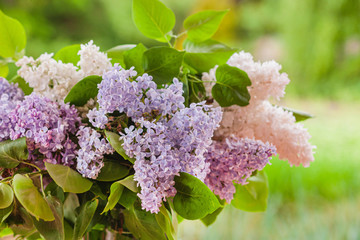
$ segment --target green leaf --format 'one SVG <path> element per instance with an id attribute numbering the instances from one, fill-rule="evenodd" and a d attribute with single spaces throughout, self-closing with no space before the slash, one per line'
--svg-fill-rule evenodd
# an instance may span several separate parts
<path id="1" fill-rule="evenodd" d="M 119 181 L 118 182 L 120 183 L 130 190 L 134 192 L 139 192 L 139 189 L 138 189 L 136 181 L 134 179 L 134 175 L 131 175 L 127 177 L 126 178 Z"/>
<path id="2" fill-rule="evenodd" d="M 140 201 L 136 201 L 133 207 L 130 208 L 130 210 L 124 210 L 124 215 L 126 226 L 135 237 L 142 240 L 155 240 L 153 239 L 161 240 L 165 240 L 167 239 L 164 232 L 162 230 L 156 220 L 155 215 L 141 209 Z"/>
<path id="3" fill-rule="evenodd" d="M 269 192 L 268 187 L 268 180 L 265 171 L 258 171 L 256 175 L 249 178 L 248 181 L 249 183 L 245 185 L 238 184 L 234 184 L 236 188 L 236 193 L 235 191 L 234 197 L 231 203 L 233 206 L 239 209 L 252 212 L 265 211 L 267 207 L 268 193 Z"/>
<path id="4" fill-rule="evenodd" d="M 73 238 L 73 229 L 71 225 L 65 220 L 64 221 L 64 226 L 65 240 L 72 240 Z"/>
<path id="5" fill-rule="evenodd" d="M 45 190 L 45 194 L 57 197 L 61 202 L 64 202 L 65 198 L 64 192 L 61 187 L 60 187 L 53 181 L 52 181 L 46 186 Z"/>
<path id="6" fill-rule="evenodd" d="M 190 103 L 196 102 L 194 103 L 200 102 L 205 100 L 206 94 L 206 90 L 204 85 L 203 82 L 195 82 L 189 81 L 189 85 L 190 92 L 189 99 Z"/>
<path id="7" fill-rule="evenodd" d="M 121 197 L 124 190 L 124 186 L 128 189 L 135 193 L 139 191 L 137 184 L 134 180 L 134 175 L 130 175 L 124 179 L 118 181 L 112 184 L 110 188 L 110 194 L 108 200 L 108 201 L 103 212 L 102 213 L 106 212 L 114 208 L 115 206 L 119 201 Z M 135 198 L 136 200 L 136 196 L 135 194 Z"/>
<path id="8" fill-rule="evenodd" d="M 15 83 L 13 84 L 17 83 L 19 88 L 23 91 L 25 95 L 29 95 L 33 92 L 33 88 L 31 88 L 27 82 L 22 78 L 20 76 L 16 76 L 13 78 L 8 82 L 13 83 Z"/>
<path id="9" fill-rule="evenodd" d="M 70 167 L 57 164 L 53 164 L 46 162 L 45 161 L 45 166 L 48 172 L 51 177 L 56 183 L 58 185 L 66 192 L 79 193 L 83 193 L 87 191 L 91 188 L 92 184 L 92 182 L 87 179 L 84 178 L 78 173 L 72 169 Z"/>
<path id="10" fill-rule="evenodd" d="M 137 46 L 131 49 L 124 52 L 123 54 L 124 62 L 126 66 L 127 69 L 129 69 L 134 66 L 138 74 L 142 74 L 144 70 L 143 71 L 142 62 L 144 52 L 148 49 L 142 44 L 140 42 Z"/>
<path id="11" fill-rule="evenodd" d="M 154 47 L 144 52 L 143 61 L 143 67 L 145 72 L 152 76 L 154 81 L 159 85 L 171 82 L 173 81 L 173 78 L 178 76 L 185 52 L 180 52 L 172 48 L 166 47 Z"/>
<path id="12" fill-rule="evenodd" d="M 124 61 L 124 52 L 125 52 L 136 47 L 136 45 L 134 44 L 127 44 L 123 45 L 119 45 L 110 49 L 106 51 L 108 57 L 115 61 L 114 63 L 112 60 L 113 65 L 116 61 L 116 63 L 118 63 L 125 68 L 126 68 L 126 65 Z"/>
<path id="13" fill-rule="evenodd" d="M 133 6 L 132 10 L 134 23 L 139 30 L 146 36 L 161 42 L 168 42 L 170 37 L 169 38 L 169 33 L 175 25 L 175 16 L 171 9 L 167 8 L 163 3 L 158 0 L 133 0 Z"/>
<path id="14" fill-rule="evenodd" d="M 0 225 L 6 220 L 8 216 L 12 213 L 14 204 L 12 204 L 8 207 L 3 209 L 0 209 Z"/>
<path id="15" fill-rule="evenodd" d="M 98 199 L 94 199 L 96 200 L 86 202 L 82 207 L 80 211 L 79 215 L 76 220 L 74 227 L 73 240 L 76 240 L 81 239 L 86 232 L 87 228 L 91 222 L 92 219 L 94 215 L 98 205 Z"/>
<path id="16" fill-rule="evenodd" d="M 187 30 L 188 38 L 193 41 L 197 42 L 201 42 L 206 40 L 212 37 L 218 29 L 221 22 L 223 18 L 228 11 L 229 10 L 220 11 L 210 10 L 206 10 L 194 14 L 186 18 L 183 25 L 185 30 Z"/>
<path id="17" fill-rule="evenodd" d="M 282 108 L 286 111 L 291 112 L 295 118 L 297 123 L 298 122 L 303 121 L 310 118 L 311 118 L 315 117 L 309 113 L 304 112 L 297 110 L 285 107 L 280 107 Z"/>
<path id="18" fill-rule="evenodd" d="M 54 55 L 54 59 L 58 61 L 60 60 L 64 63 L 72 63 L 75 67 L 77 64 L 80 60 L 80 55 L 78 55 L 78 51 L 79 52 L 81 48 L 80 44 L 75 44 L 73 45 L 67 46 L 61 49 Z"/>
<path id="19" fill-rule="evenodd" d="M 194 220 L 202 218 L 211 213 L 221 206 L 218 200 L 211 190 L 199 179 L 187 173 L 181 172 L 179 176 L 175 176 L 175 186 L 177 193 L 173 200 L 174 210 L 181 216 L 186 219 Z"/>
<path id="20" fill-rule="evenodd" d="M 196 43 L 189 40 L 185 40 L 183 46 L 186 51 L 184 57 L 184 61 L 186 64 L 200 73 L 207 72 L 212 68 L 213 68 L 217 65 L 221 65 L 226 63 L 231 56 L 237 51 L 237 49 L 231 48 L 219 42 L 211 39 L 200 43 Z"/>
<path id="21" fill-rule="evenodd" d="M 235 67 L 230 66 L 225 64 L 218 67 L 216 71 L 216 83 L 212 89 L 212 95 L 219 105 L 223 107 L 227 107 L 233 105 L 245 106 L 249 104 L 250 96 L 247 87 L 251 85 L 251 82 L 247 74 L 243 71 Z"/>
<path id="22" fill-rule="evenodd" d="M 113 209 L 118 202 L 122 194 L 124 187 L 121 183 L 117 182 L 116 182 L 112 184 L 110 188 L 110 194 L 108 198 L 108 201 L 102 213 L 100 214 L 102 214 L 108 211 Z"/>
<path id="23" fill-rule="evenodd" d="M 118 202 L 119 204 L 123 206 L 127 209 L 129 210 L 133 205 L 137 198 L 137 194 L 136 193 L 132 191 L 125 187 L 120 198 Z"/>
<path id="24" fill-rule="evenodd" d="M 96 180 L 101 181 L 107 181 L 105 182 L 114 181 L 120 179 L 124 177 L 129 173 L 129 169 L 118 161 L 108 159 L 104 159 L 104 166 L 102 167 L 100 172 Z"/>
<path id="25" fill-rule="evenodd" d="M 26 142 L 26 138 L 24 137 L 13 141 L 11 140 L 4 141 L 0 142 L 0 167 L 3 168 L 13 168 L 19 165 L 21 161 L 26 160 L 27 160 L 28 156 L 28 152 Z"/>
<path id="26" fill-rule="evenodd" d="M 189 107 L 189 99 L 190 93 L 189 84 L 188 75 L 190 72 L 190 70 L 188 68 L 184 67 L 182 73 L 182 77 L 180 78 L 182 83 L 183 83 L 183 95 L 185 99 L 185 106 Z"/>
<path id="27" fill-rule="evenodd" d="M 215 222 L 217 217 L 221 212 L 223 209 L 223 207 L 219 207 L 218 209 L 213 212 L 214 213 L 209 214 L 203 218 L 201 220 L 205 226 L 209 226 Z"/>
<path id="28" fill-rule="evenodd" d="M 17 201 L 18 202 L 14 202 L 14 213 L 17 217 L 20 224 L 17 224 L 17 222 L 11 223 L 9 226 L 13 232 L 15 236 L 18 235 L 26 236 L 29 235 L 28 239 L 34 239 L 29 237 L 35 236 L 29 232 L 31 232 L 37 231 L 36 230 L 34 226 L 32 218 L 28 211 Z M 9 220 L 13 218 L 11 215 Z"/>
<path id="29" fill-rule="evenodd" d="M 13 200 L 13 192 L 12 188 L 8 185 L 4 183 L 0 183 L 0 209 L 3 209 L 8 207 L 12 204 Z"/>
<path id="30" fill-rule="evenodd" d="M 100 76 L 93 75 L 84 78 L 75 85 L 72 88 L 66 97 L 64 101 L 66 103 L 68 102 L 75 105 L 76 106 L 82 106 L 86 104 L 89 99 L 94 98 L 96 97 L 98 93 L 98 89 L 97 85 L 102 81 L 102 77 Z"/>
<path id="31" fill-rule="evenodd" d="M 26 36 L 25 31 L 21 23 L 15 19 L 12 18 L 6 15 L 0 10 L 0 47 L 1 45 L 0 52 L 0 56 L 4 58 L 12 58 L 16 60 L 20 59 L 23 55 L 23 51 L 25 47 L 26 43 Z"/>
<path id="32" fill-rule="evenodd" d="M 176 233 L 173 225 L 172 222 L 171 216 L 163 204 L 160 208 L 160 213 L 156 214 L 155 215 L 156 220 L 161 229 L 164 231 L 168 239 L 171 240 L 177 239 L 176 237 Z"/>
<path id="33" fill-rule="evenodd" d="M 9 68 L 7 64 L 8 63 L 1 63 L 0 61 L 0 77 L 4 77 L 5 78 L 7 77 L 9 72 Z"/>
<path id="34" fill-rule="evenodd" d="M 130 157 L 126 155 L 125 151 L 122 146 L 123 142 L 124 141 L 120 140 L 120 136 L 118 134 L 105 130 L 105 134 L 107 139 L 111 145 L 115 150 L 118 153 L 126 160 L 131 161 L 129 162 L 134 163 L 135 161 L 135 159 L 131 158 Z"/>
<path id="35" fill-rule="evenodd" d="M 47 200 L 47 201 L 51 209 L 53 214 L 54 214 L 55 220 L 50 222 L 49 221 L 37 220 L 33 217 L 33 222 L 35 226 L 38 231 L 45 239 L 58 240 L 63 240 L 65 236 L 64 227 L 64 223 L 63 206 L 60 200 L 55 197 L 49 196 L 48 195 Z"/>
<path id="36" fill-rule="evenodd" d="M 49 206 L 45 200 L 41 195 L 38 190 L 34 185 L 31 179 L 20 174 L 16 174 L 13 179 L 13 186 L 16 198 L 28 212 L 38 219 L 40 218 L 46 221 L 51 221 L 55 220 L 54 216 Z"/>
<path id="37" fill-rule="evenodd" d="M 107 196 L 103 193 L 102 189 L 96 181 L 94 184 L 93 182 L 92 188 L 91 186 L 90 193 L 91 191 L 94 195 L 99 197 L 100 199 L 105 200 L 107 199 Z"/>
<path id="38" fill-rule="evenodd" d="M 64 213 L 64 217 L 68 220 L 72 222 L 74 224 L 76 220 L 76 216 L 77 217 L 75 209 L 80 206 L 79 200 L 77 195 L 74 193 L 69 193 L 66 198 L 63 205 Z"/>

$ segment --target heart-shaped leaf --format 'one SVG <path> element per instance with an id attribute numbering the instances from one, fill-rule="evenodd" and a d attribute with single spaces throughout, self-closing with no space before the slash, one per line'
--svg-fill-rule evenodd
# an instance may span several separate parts
<path id="1" fill-rule="evenodd" d="M 75 44 L 73 45 L 67 46 L 61 49 L 54 55 L 54 59 L 58 61 L 60 60 L 64 63 L 71 63 L 76 66 L 79 61 L 80 61 L 80 57 L 78 54 L 81 48 L 80 44 Z"/>
<path id="2" fill-rule="evenodd" d="M 144 52 L 143 61 L 143 67 L 145 72 L 152 76 L 154 81 L 159 85 L 167 83 L 172 82 L 174 77 L 178 77 L 179 72 L 181 67 L 184 55 L 184 52 L 180 52 L 174 49 L 167 47 L 153 47 Z"/>
<path id="3" fill-rule="evenodd" d="M 218 102 L 220 106 L 224 107 L 228 107 L 234 105 L 245 106 L 249 104 L 250 96 L 247 87 L 251 85 L 251 82 L 247 74 L 243 71 L 235 67 L 232 67 L 226 64 L 225 64 L 218 67 L 216 71 L 216 83 L 212 89 L 212 95 L 217 102 Z"/>
<path id="4" fill-rule="evenodd" d="M 165 42 L 169 41 L 169 33 L 175 25 L 175 16 L 171 9 L 167 8 L 161 1 L 157 0 L 133 0 L 133 7 L 132 11 L 133 15 L 133 19 L 137 28 L 146 36 L 161 42 Z"/>
<path id="5" fill-rule="evenodd" d="M 3 64 L 0 60 L 0 77 L 4 77 L 5 78 L 7 77 L 9 72 L 9 68 L 6 62 L 4 63 Z"/>
<path id="6" fill-rule="evenodd" d="M 15 83 L 13 84 L 17 83 L 19 88 L 23 91 L 25 95 L 29 95 L 33 92 L 33 88 L 31 88 L 27 82 L 22 78 L 20 76 L 16 76 L 14 77 L 8 82 L 13 83 Z"/>
<path id="7" fill-rule="evenodd" d="M 155 215 L 141 209 L 141 205 L 139 201 L 136 201 L 132 207 L 128 210 L 124 210 L 124 216 L 126 224 L 128 228 L 136 238 L 144 240 L 151 240 L 155 239 L 160 240 L 165 240 L 167 239 L 163 231 L 156 220 Z"/>
<path id="8" fill-rule="evenodd" d="M 315 117 L 309 113 L 304 112 L 297 110 L 285 107 L 282 107 L 284 110 L 292 113 L 296 120 L 296 122 L 298 122 L 303 121 L 310 118 L 311 118 Z"/>
<path id="9" fill-rule="evenodd" d="M 137 194 L 136 193 L 132 191 L 125 187 L 120 198 L 118 202 L 119 204 L 123 206 L 127 209 L 131 209 L 133 205 L 137 198 Z"/>
<path id="10" fill-rule="evenodd" d="M 105 181 L 109 182 L 110 181 L 114 181 L 120 179 L 124 177 L 128 174 L 129 170 L 129 168 L 121 164 L 119 161 L 107 159 L 104 159 L 103 162 L 104 162 L 104 166 L 102 167 L 100 172 L 96 180 L 101 181 Z"/>
<path id="11" fill-rule="evenodd" d="M 185 30 L 187 30 L 188 38 L 193 41 L 197 42 L 201 42 L 206 40 L 212 37 L 218 29 L 221 22 L 223 18 L 228 11 L 229 10 L 221 11 L 210 10 L 206 10 L 194 14 L 186 18 L 183 25 Z"/>
<path id="12" fill-rule="evenodd" d="M 45 166 L 48 172 L 51 177 L 56 183 L 58 185 L 66 192 L 79 193 L 83 193 L 87 191 L 91 188 L 92 184 L 92 182 L 87 179 L 84 178 L 78 173 L 72 169 L 70 167 L 57 164 L 53 164 L 46 162 L 45 161 Z"/>
<path id="13" fill-rule="evenodd" d="M 123 56 L 125 65 L 127 69 L 131 69 L 129 68 L 134 67 L 138 74 L 142 74 L 144 72 L 142 64 L 143 55 L 144 53 L 147 49 L 143 44 L 139 43 L 137 46 L 124 52 Z"/>
<path id="14" fill-rule="evenodd" d="M 0 56 L 4 58 L 13 58 L 16 60 L 20 59 L 23 55 L 23 51 L 25 47 L 26 43 L 26 36 L 25 31 L 21 23 L 15 19 L 12 18 L 6 15 L 0 10 L 0 47 L 1 45 L 0 52 Z"/>
<path id="15" fill-rule="evenodd" d="M 102 81 L 102 76 L 93 75 L 84 78 L 75 85 L 72 88 L 66 97 L 64 101 L 66 103 L 68 102 L 75 105 L 76 106 L 82 106 L 86 104 L 89 99 L 94 98 L 96 97 L 98 93 L 98 89 L 97 85 Z"/>
<path id="16" fill-rule="evenodd" d="M 108 201 L 102 213 L 100 214 L 102 214 L 108 211 L 113 209 L 118 202 L 122 194 L 124 187 L 121 183 L 117 182 L 116 182 L 112 184 L 110 188 L 110 194 L 108 198 Z"/>
<path id="17" fill-rule="evenodd" d="M 0 225 L 6 220 L 8 216 L 12 213 L 14 204 L 12 204 L 8 207 L 3 209 L 0 209 Z"/>
<path id="18" fill-rule="evenodd" d="M 8 207 L 12 204 L 13 200 L 13 192 L 12 188 L 8 185 L 4 183 L 0 183 L 0 209 L 3 209 Z"/>
<path id="19" fill-rule="evenodd" d="M 134 44 L 126 44 L 122 45 L 119 45 L 110 49 L 105 52 L 107 52 L 107 56 L 113 60 L 112 63 L 118 63 L 125 68 L 126 66 L 125 62 L 124 61 L 124 52 L 125 52 L 136 47 L 136 45 Z"/>
<path id="20" fill-rule="evenodd" d="M 201 181 L 197 178 L 187 173 L 181 172 L 179 176 L 175 176 L 175 187 L 177 192 L 173 200 L 174 209 L 178 214 L 184 218 L 192 220 L 198 219 L 202 218 L 211 213 L 212 213 L 221 206 L 217 198 L 209 188 Z"/>
<path id="21" fill-rule="evenodd" d="M 105 134 L 107 139 L 111 145 L 115 150 L 118 153 L 126 160 L 131 161 L 129 162 L 134 163 L 135 161 L 135 159 L 131 158 L 130 157 L 126 155 L 125 151 L 122 146 L 123 142 L 118 134 L 105 130 Z"/>
<path id="22" fill-rule="evenodd" d="M 15 174 L 13 181 L 13 186 L 16 197 L 23 207 L 31 214 L 38 219 L 40 218 L 46 221 L 51 221 L 55 220 L 54 216 L 49 206 L 45 200 L 41 195 L 38 190 L 34 185 L 32 180 L 29 178 L 19 174 Z"/>
<path id="23" fill-rule="evenodd" d="M 73 240 L 77 240 L 82 238 L 91 222 L 92 219 L 94 215 L 98 205 L 98 199 L 94 199 L 96 200 L 86 202 L 85 204 L 81 206 L 80 212 L 76 220 L 74 227 Z"/>
<path id="24" fill-rule="evenodd" d="M 249 183 L 245 185 L 235 184 L 236 190 L 234 197 L 231 203 L 233 206 L 239 209 L 252 212 L 265 211 L 267 207 L 268 194 L 269 190 L 268 189 L 268 180 L 265 171 L 258 171 L 256 175 L 249 178 L 248 181 Z"/>
<path id="25" fill-rule="evenodd" d="M 130 190 L 134 192 L 139 192 L 139 187 L 138 189 L 137 184 L 135 180 L 134 179 L 134 175 L 131 175 L 127 177 L 126 178 L 119 181 L 118 182 L 120 183 Z"/>
<path id="26" fill-rule="evenodd" d="M 9 140 L 0 142 L 0 167 L 3 168 L 13 168 L 19 165 L 21 161 L 26 160 L 27 160 L 28 156 L 28 152 L 26 142 L 26 138 L 24 137 L 25 138 L 20 138 L 16 140 Z"/>
<path id="27" fill-rule="evenodd" d="M 63 206 L 61 201 L 55 197 L 49 196 L 46 199 L 51 209 L 53 214 L 54 214 L 55 220 L 50 222 L 48 221 L 44 221 L 40 219 L 38 220 L 34 218 L 33 217 L 33 222 L 36 228 L 41 235 L 46 239 L 60 240 L 64 239 L 65 235 L 64 228 L 64 221 Z"/>
<path id="28" fill-rule="evenodd" d="M 215 222 L 218 215 L 222 212 L 223 208 L 224 207 L 219 207 L 218 209 L 213 212 L 214 213 L 209 214 L 203 218 L 201 220 L 205 226 L 209 226 Z"/>
<path id="29" fill-rule="evenodd" d="M 183 46 L 186 51 L 184 57 L 184 61 L 190 68 L 194 69 L 200 73 L 207 72 L 212 68 L 213 68 L 217 65 L 221 65 L 226 63 L 231 56 L 237 51 L 237 49 L 231 48 L 221 43 L 214 40 L 209 39 L 209 40 L 203 42 L 197 43 L 189 40 L 185 40 Z"/>

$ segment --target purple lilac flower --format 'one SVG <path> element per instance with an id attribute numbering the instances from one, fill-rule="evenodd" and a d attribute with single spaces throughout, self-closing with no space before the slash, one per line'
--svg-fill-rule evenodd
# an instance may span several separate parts
<path id="1" fill-rule="evenodd" d="M 240 140 L 234 137 L 231 138 L 221 142 L 214 142 L 208 152 L 205 154 L 206 160 L 210 165 L 210 172 L 206 177 L 205 182 L 211 190 L 221 198 L 230 203 L 236 190 L 233 182 L 244 185 L 247 184 L 247 180 L 254 171 L 263 169 L 269 161 L 273 155 L 276 155 L 276 148 L 268 143 L 264 143 L 258 140 L 254 140 L 246 138 Z"/>
<path id="2" fill-rule="evenodd" d="M 68 104 L 54 102 L 45 97 L 41 97 L 34 94 L 25 97 L 24 101 L 18 104 L 10 114 L 10 118 L 14 127 L 10 131 L 10 139 L 14 140 L 22 137 L 26 137 L 29 151 L 29 160 L 32 160 L 42 166 L 41 160 L 56 164 L 57 163 L 71 166 L 75 157 L 76 146 L 70 138 L 71 135 L 75 135 L 77 127 L 79 126 L 81 122 L 75 107 Z"/>
<path id="3" fill-rule="evenodd" d="M 81 126 L 77 133 L 78 139 L 78 143 L 80 147 L 77 154 L 77 170 L 85 177 L 89 178 L 96 179 L 101 169 L 104 165 L 102 160 L 104 154 L 111 154 L 115 151 L 110 144 L 103 137 L 101 140 L 101 134 L 92 128 L 88 127 Z"/>
<path id="4" fill-rule="evenodd" d="M 158 89 L 156 84 L 149 75 L 144 74 L 135 79 L 131 79 L 138 74 L 132 69 L 125 70 L 118 66 L 103 74 L 103 80 L 98 86 L 99 90 L 97 98 L 100 108 L 92 110 L 87 116 L 94 127 L 103 128 L 109 121 L 108 115 L 116 111 L 129 117 L 134 124 L 120 132 L 124 150 L 129 157 L 136 158 L 134 166 L 135 173 L 134 178 L 142 189 L 138 195 L 141 199 L 143 209 L 157 214 L 163 200 L 176 194 L 174 186 L 174 177 L 182 171 L 192 174 L 200 179 L 204 180 L 209 171 L 209 163 L 205 162 L 204 154 L 210 145 L 213 134 L 221 119 L 222 114 L 220 108 L 212 108 L 204 104 L 206 103 L 193 104 L 188 108 L 184 108 L 183 85 L 178 79 L 174 78 L 173 83 Z"/>
<path id="5" fill-rule="evenodd" d="M 18 88 L 17 84 L 11 84 L 5 79 L 0 77 L 0 141 L 6 140 L 8 139 L 10 134 L 10 130 L 13 126 L 13 125 L 10 120 L 9 115 L 10 113 L 15 107 L 19 101 L 23 100 L 24 96 L 23 91 L 19 88 Z"/>
<path id="6" fill-rule="evenodd" d="M 127 128 L 121 138 L 124 142 L 123 146 L 128 156 L 137 158 L 134 165 L 135 173 L 134 177 L 141 189 L 139 196 L 142 201 L 142 208 L 153 213 L 157 213 L 162 202 L 167 197 L 173 196 L 177 193 L 174 187 L 174 177 L 181 172 L 187 172 L 203 180 L 209 172 L 209 164 L 205 162 L 204 154 L 210 145 L 214 130 L 218 125 L 221 119 L 221 112 L 220 108 L 211 108 L 202 103 L 197 104 L 191 104 L 190 108 L 185 108 L 178 110 L 168 122 L 166 119 L 151 122 L 143 119 L 137 120 L 141 127 L 137 128 L 133 126 Z"/>
<path id="7" fill-rule="evenodd" d="M 151 114 L 152 111 L 156 111 L 157 114 L 162 115 L 171 114 L 179 109 L 184 108 L 184 100 L 182 87 L 182 83 L 175 78 L 174 79 L 174 83 L 162 89 L 157 89 L 156 82 L 152 81 L 152 77 L 146 74 L 138 77 L 133 81 L 132 77 L 136 76 L 137 74 L 133 67 L 129 70 L 124 70 L 119 66 L 115 66 L 110 71 L 103 73 L 103 81 L 98 85 L 99 91 L 97 97 L 99 105 L 99 109 L 95 109 L 89 112 L 88 117 L 93 126 L 100 128 L 104 128 L 108 120 L 106 114 L 112 113 L 116 111 L 124 113 L 134 121 L 136 121 L 142 117 L 146 113 Z"/>

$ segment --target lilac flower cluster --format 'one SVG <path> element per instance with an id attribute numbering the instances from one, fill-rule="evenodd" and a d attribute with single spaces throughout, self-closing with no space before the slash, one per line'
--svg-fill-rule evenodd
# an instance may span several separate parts
<path id="1" fill-rule="evenodd" d="M 121 138 L 124 142 L 123 147 L 128 155 L 137 158 L 134 165 L 135 173 L 135 179 L 141 188 L 141 192 L 139 196 L 142 201 L 143 208 L 154 213 L 158 212 L 162 202 L 167 197 L 173 196 L 177 193 L 174 187 L 174 176 L 179 174 L 179 172 L 187 172 L 197 177 L 203 181 L 209 172 L 209 165 L 205 160 L 204 154 L 210 145 L 213 132 L 221 119 L 221 111 L 218 109 L 211 109 L 203 103 L 196 104 L 192 103 L 189 108 L 184 108 L 177 111 L 169 121 L 149 121 L 141 119 L 137 121 L 140 125 L 137 129 L 133 126 L 127 128 Z"/>
<path id="2" fill-rule="evenodd" d="M 141 189 L 139 196 L 142 201 L 142 208 L 153 213 L 158 213 L 162 202 L 167 197 L 177 194 L 174 185 L 174 177 L 182 171 L 187 172 L 203 180 L 209 172 L 209 165 L 205 160 L 204 154 L 210 145 L 214 130 L 217 128 L 222 116 L 220 108 L 211 108 L 204 103 L 192 104 L 187 109 L 184 104 L 183 89 L 182 83 L 175 78 L 172 84 L 158 90 L 156 84 L 149 75 L 145 74 L 132 80 L 136 73 L 133 69 L 125 70 L 119 67 L 115 67 L 103 75 L 103 80 L 99 85 L 98 101 L 100 109 L 89 112 L 88 116 L 91 123 L 96 127 L 104 128 L 110 118 L 106 117 L 115 111 L 126 114 L 134 124 L 120 132 L 124 150 L 129 157 L 136 158 L 134 166 L 135 173 L 134 177 Z"/>
<path id="3" fill-rule="evenodd" d="M 13 110 L 19 101 L 23 100 L 24 96 L 23 91 L 19 88 L 18 88 L 17 84 L 11 84 L 5 79 L 0 77 L 0 141 L 7 140 L 9 137 L 10 133 L 10 129 L 11 129 L 13 125 L 9 117 L 9 113 Z"/>
<path id="4" fill-rule="evenodd" d="M 102 160 L 104 154 L 110 154 L 114 152 L 114 150 L 108 142 L 103 138 L 101 140 L 101 134 L 92 128 L 88 127 L 81 126 L 77 133 L 78 139 L 78 143 L 80 147 L 78 151 L 77 162 L 77 169 L 84 177 L 96 179 L 101 169 L 104 165 Z"/>
<path id="5" fill-rule="evenodd" d="M 243 185 L 247 184 L 247 180 L 255 170 L 260 170 L 264 168 L 274 154 L 276 156 L 276 148 L 268 143 L 264 143 L 258 140 L 253 140 L 246 138 L 240 140 L 234 137 L 221 142 L 214 142 L 208 152 L 205 154 L 206 160 L 210 165 L 210 172 L 206 177 L 205 182 L 212 191 L 223 199 L 230 203 L 235 192 L 234 182 Z"/>
<path id="6" fill-rule="evenodd" d="M 42 161 L 46 161 L 54 164 L 59 163 L 66 165 L 73 165 L 76 154 L 76 144 L 69 138 L 73 135 L 75 135 L 77 128 L 80 124 L 80 120 L 76 108 L 68 104 L 58 103 L 52 101 L 45 97 L 40 97 L 33 93 L 25 98 L 21 103 L 16 106 L 9 116 L 13 124 L 12 128 L 10 130 L 10 139 L 13 140 L 23 137 L 27 137 L 27 142 L 29 153 L 29 160 L 32 160 L 40 166 L 42 166 Z"/>
<path id="7" fill-rule="evenodd" d="M 131 79 L 138 74 L 132 68 L 128 70 L 123 69 L 119 66 L 115 66 L 110 71 L 103 73 L 103 81 L 98 85 L 99 91 L 97 97 L 99 105 L 99 109 L 94 109 L 89 112 L 88 117 L 93 126 L 103 128 L 108 121 L 106 114 L 118 111 L 124 113 L 134 121 L 136 121 L 146 114 L 151 114 L 151 112 L 155 112 L 159 115 L 164 115 L 169 114 L 179 109 L 184 108 L 184 98 L 182 95 L 182 84 L 176 79 L 174 79 L 174 84 L 162 89 L 158 89 L 156 84 L 149 75 L 145 74 L 136 78 L 136 82 Z"/>

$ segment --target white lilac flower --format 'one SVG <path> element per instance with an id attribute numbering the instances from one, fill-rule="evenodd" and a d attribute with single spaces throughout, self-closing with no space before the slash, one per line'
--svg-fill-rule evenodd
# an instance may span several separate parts
<path id="1" fill-rule="evenodd" d="M 25 56 L 15 64 L 19 67 L 18 74 L 20 76 L 33 88 L 35 93 L 55 101 L 62 102 L 75 84 L 85 77 L 92 75 L 100 75 L 111 66 L 110 60 L 105 53 L 99 51 L 99 49 L 91 40 L 88 44 L 82 45 L 78 53 L 80 56 L 80 60 L 78 63 L 79 68 L 71 63 L 63 63 L 61 60 L 57 61 L 53 58 L 53 54 L 42 54 L 39 58 L 35 59 L 32 57 Z"/>
<path id="2" fill-rule="evenodd" d="M 211 190 L 221 198 L 230 203 L 236 190 L 234 184 L 235 183 L 244 185 L 247 184 L 247 179 L 251 176 L 254 171 L 263 169 L 276 152 L 275 147 L 267 143 L 246 138 L 242 139 L 237 139 L 236 137 L 232 137 L 223 141 L 214 141 L 205 156 L 206 160 L 210 165 L 210 172 L 206 177 L 205 182 Z"/>
<path id="3" fill-rule="evenodd" d="M 60 102 L 63 101 L 70 90 L 77 82 L 83 78 L 83 74 L 78 71 L 77 67 L 70 63 L 62 63 L 61 61 L 57 61 L 52 58 L 53 54 L 42 54 L 36 61 L 33 57 L 29 57 L 25 56 L 15 64 L 21 68 L 18 71 L 18 75 L 22 77 L 33 89 L 33 91 L 39 95 L 44 96 L 52 100 L 55 100 Z"/>
<path id="4" fill-rule="evenodd" d="M 9 116 L 11 111 L 15 108 L 19 101 L 23 100 L 24 96 L 24 94 L 20 88 L 18 88 L 17 84 L 11 84 L 5 79 L 0 77 L 0 141 L 6 140 L 9 138 L 10 134 L 10 130 L 13 126 Z"/>
<path id="5" fill-rule="evenodd" d="M 242 51 L 233 55 L 228 61 L 229 65 L 237 67 L 244 71 L 248 74 L 252 84 L 248 89 L 251 96 L 250 104 L 244 107 L 234 106 L 223 108 L 223 118 L 219 127 L 214 134 L 217 138 L 225 138 L 233 134 L 239 138 L 254 138 L 275 145 L 280 159 L 288 160 L 291 165 L 299 166 L 301 164 L 306 167 L 314 160 L 313 151 L 315 147 L 310 144 L 309 140 L 311 136 L 301 123 L 297 123 L 292 113 L 286 111 L 282 108 L 271 105 L 268 99 L 271 97 L 278 99 L 284 95 L 284 90 L 289 81 L 285 73 L 280 73 L 281 66 L 273 61 L 262 63 L 253 61 L 251 54 Z M 211 81 L 215 79 L 215 75 L 216 67 L 208 73 L 203 73 L 203 80 Z M 205 82 L 207 95 L 211 97 L 211 90 L 212 84 Z M 215 101 L 214 105 L 218 105 Z"/>
<path id="6" fill-rule="evenodd" d="M 80 124 L 80 120 L 76 108 L 67 104 L 54 102 L 47 98 L 38 96 L 34 92 L 30 95 L 25 97 L 23 101 L 18 103 L 14 109 L 10 112 L 9 116 L 13 125 L 10 131 L 10 139 L 13 140 L 23 137 L 27 137 L 27 142 L 29 153 L 29 160 L 35 161 L 37 163 L 42 167 L 42 161 L 46 161 L 54 164 L 59 163 L 70 166 L 74 163 L 76 146 L 71 140 L 70 137 L 76 134 L 77 129 Z"/>
<path id="7" fill-rule="evenodd" d="M 112 65 L 109 58 L 108 58 L 106 53 L 100 51 L 100 49 L 98 46 L 94 45 L 92 40 L 87 43 L 88 44 L 81 45 L 81 49 L 78 53 L 79 56 L 80 54 L 80 60 L 77 64 L 80 68 L 84 75 L 84 76 L 97 75 L 102 75 L 104 71 L 109 69 Z"/>
<path id="8" fill-rule="evenodd" d="M 111 154 L 115 151 L 108 142 L 103 138 L 101 138 L 101 134 L 89 127 L 80 126 L 78 133 L 77 131 L 78 143 L 80 147 L 77 153 L 77 164 L 76 168 L 83 176 L 89 178 L 96 179 L 101 170 L 104 165 L 103 160 L 103 154 Z"/>

